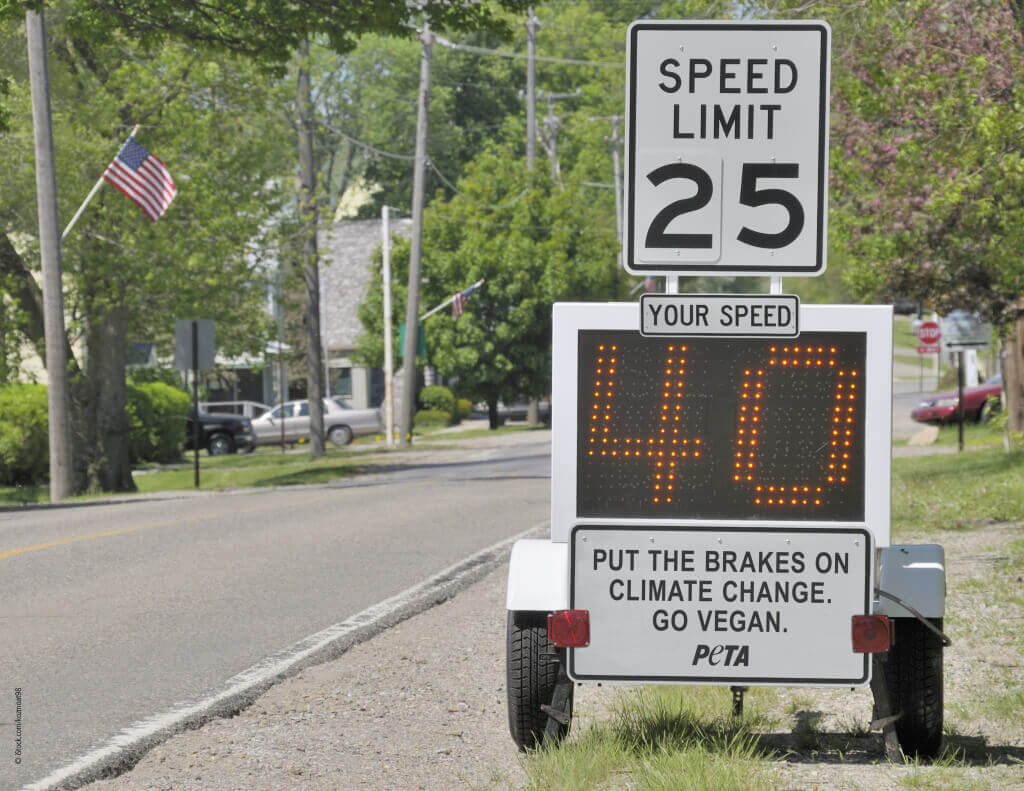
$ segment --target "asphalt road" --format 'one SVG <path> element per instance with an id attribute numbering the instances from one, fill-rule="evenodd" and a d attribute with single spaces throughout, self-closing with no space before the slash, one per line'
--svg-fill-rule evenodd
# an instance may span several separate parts
<path id="1" fill-rule="evenodd" d="M 0 513 L 0 675 L 4 689 L 0 704 L 0 788 L 13 789 L 40 779 L 103 743 L 126 726 L 221 687 L 225 680 L 272 654 L 414 584 L 477 551 L 548 519 L 551 444 L 548 432 L 530 432 L 509 443 L 425 455 L 387 471 L 329 486 Z M 21 764 L 15 764 L 15 687 L 21 690 Z"/>

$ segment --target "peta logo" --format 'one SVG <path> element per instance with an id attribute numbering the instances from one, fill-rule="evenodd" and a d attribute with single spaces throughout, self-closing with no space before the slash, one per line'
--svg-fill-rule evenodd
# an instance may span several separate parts
<path id="1" fill-rule="evenodd" d="M 749 666 L 749 645 L 719 645 L 711 646 L 703 644 L 697 644 L 691 665 L 696 666 L 702 662 L 712 666 L 721 666 L 732 667 Z"/>

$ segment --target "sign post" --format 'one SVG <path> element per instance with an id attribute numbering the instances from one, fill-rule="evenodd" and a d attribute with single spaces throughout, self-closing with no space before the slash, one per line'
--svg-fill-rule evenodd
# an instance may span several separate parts
<path id="1" fill-rule="evenodd" d="M 630 25 L 627 44 L 626 230 L 623 253 L 624 266 L 630 274 L 699 275 L 820 275 L 826 266 L 829 56 L 830 28 L 825 22 L 672 22 L 643 20 Z"/>
<path id="2" fill-rule="evenodd" d="M 175 367 L 181 370 L 191 370 L 193 382 L 193 402 L 192 441 L 194 452 L 194 488 L 200 488 L 199 451 L 201 432 L 201 424 L 198 406 L 198 378 L 200 369 L 208 370 L 214 368 L 215 348 L 214 321 L 209 319 L 176 320 L 176 336 Z"/>

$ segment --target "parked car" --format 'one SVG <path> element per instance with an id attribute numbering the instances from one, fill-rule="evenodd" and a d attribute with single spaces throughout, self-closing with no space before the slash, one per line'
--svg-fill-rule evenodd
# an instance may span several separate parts
<path id="1" fill-rule="evenodd" d="M 964 404 L 964 419 L 976 422 L 985 422 L 1000 409 L 1000 398 L 1002 391 L 1002 376 L 997 374 L 978 386 L 967 388 L 963 390 Z M 913 420 L 924 423 L 944 423 L 957 421 L 958 399 L 957 391 L 955 390 L 927 397 L 910 413 Z"/>
<path id="2" fill-rule="evenodd" d="M 278 406 L 252 421 L 256 445 L 270 445 L 282 443 L 282 423 L 284 442 L 291 444 L 310 438 L 309 400 L 296 400 Z M 384 432 L 383 419 L 379 408 L 357 409 L 348 407 L 338 399 L 324 399 L 324 429 L 326 438 L 337 446 L 347 445 L 357 436 Z"/>
<path id="3" fill-rule="evenodd" d="M 499 424 L 503 424 L 507 421 L 527 421 L 528 409 L 528 400 L 522 399 L 507 405 L 502 401 L 498 400 L 497 409 Z M 543 398 L 538 403 L 538 416 L 541 422 L 547 425 L 551 425 L 551 407 L 550 398 Z M 472 417 L 479 418 L 488 418 L 488 406 L 486 402 L 480 402 L 473 405 Z"/>
<path id="4" fill-rule="evenodd" d="M 249 418 L 225 413 L 213 413 L 199 410 L 200 448 L 206 449 L 209 455 L 224 455 L 236 452 L 249 453 L 255 448 L 252 424 Z M 186 420 L 186 431 L 185 450 L 193 450 L 194 424 L 195 413 L 191 413 Z"/>

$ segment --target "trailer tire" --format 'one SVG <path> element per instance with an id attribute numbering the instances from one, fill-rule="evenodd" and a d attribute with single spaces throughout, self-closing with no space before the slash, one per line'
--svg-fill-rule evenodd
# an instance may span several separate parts
<path id="1" fill-rule="evenodd" d="M 507 686 L 509 725 L 512 738 L 521 751 L 549 745 L 544 737 L 549 717 L 540 707 L 551 704 L 559 669 L 556 646 L 547 640 L 546 613 L 514 611 L 508 613 L 507 630 Z M 556 741 L 568 734 L 569 724 L 558 724 Z M 566 707 L 571 718 L 574 687 L 570 686 Z"/>
<path id="2" fill-rule="evenodd" d="M 885 663 L 885 674 L 893 711 L 900 714 L 894 725 L 901 749 L 908 757 L 933 758 L 940 752 L 943 730 L 943 640 L 915 618 L 896 618 L 895 623 L 895 642 Z M 929 619 L 941 631 L 942 619 Z"/>

